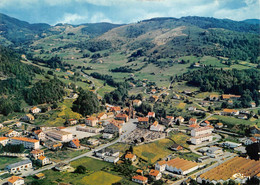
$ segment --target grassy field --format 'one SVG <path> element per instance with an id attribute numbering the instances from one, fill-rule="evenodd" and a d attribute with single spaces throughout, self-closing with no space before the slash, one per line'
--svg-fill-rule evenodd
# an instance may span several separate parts
<path id="1" fill-rule="evenodd" d="M 75 182 L 78 184 L 91 185 L 111 185 L 113 183 L 120 181 L 122 178 L 118 176 L 107 173 L 108 172 L 98 171 L 100 172 L 96 172 L 88 176 L 86 176 L 80 180 Z"/>
<path id="2" fill-rule="evenodd" d="M 196 93 L 195 98 L 199 98 L 204 99 L 210 96 L 211 95 L 219 95 L 219 93 L 217 92 L 202 92 L 197 94 Z"/>
<path id="3" fill-rule="evenodd" d="M 82 165 L 86 167 L 88 169 L 86 170 L 93 171 L 100 171 L 102 168 L 110 166 L 111 168 L 112 164 L 98 160 L 91 158 L 85 157 L 78 160 L 74 160 L 76 161 L 71 162 L 71 166 L 74 167 L 78 167 L 76 166 Z"/>
<path id="4" fill-rule="evenodd" d="M 45 155 L 55 161 L 58 162 L 62 160 L 72 158 L 80 155 L 87 152 L 89 150 L 81 150 L 75 151 L 77 150 L 73 151 L 75 150 L 67 150 L 63 151 L 54 151 L 56 152 L 49 151 L 45 152 Z"/>
<path id="5" fill-rule="evenodd" d="M 167 139 L 162 139 L 151 143 L 133 147 L 134 151 L 134 155 L 135 154 L 139 157 L 149 162 L 150 163 L 154 163 L 159 159 L 164 157 L 172 153 L 173 152 L 168 149 L 173 143 L 171 140 Z"/>
<path id="6" fill-rule="evenodd" d="M 238 119 L 233 117 L 225 116 L 218 115 L 214 115 L 213 118 L 217 119 L 224 124 L 235 125 L 241 124 L 248 125 L 253 125 L 258 124 L 256 125 L 260 126 L 260 121 L 258 120 L 251 121 L 249 120 Z"/>
<path id="7" fill-rule="evenodd" d="M 191 138 L 185 134 L 184 134 L 180 132 L 176 133 L 177 132 L 172 132 L 170 135 L 170 139 L 176 143 L 186 148 L 188 148 L 187 140 L 188 140 Z"/>
<path id="8" fill-rule="evenodd" d="M 185 109 L 186 103 L 179 103 L 176 107 L 180 109 Z"/>
<path id="9" fill-rule="evenodd" d="M 23 160 L 21 158 L 11 157 L 6 157 L 0 156 L 0 169 L 4 169 L 6 166 L 7 165 L 21 161 Z"/>

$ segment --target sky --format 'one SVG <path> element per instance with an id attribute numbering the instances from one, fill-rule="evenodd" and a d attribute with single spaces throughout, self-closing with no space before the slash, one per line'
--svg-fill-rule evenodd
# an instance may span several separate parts
<path id="1" fill-rule="evenodd" d="M 212 17 L 224 19 L 225 18 L 239 21 L 247 19 L 251 19 L 255 18 L 260 19 L 260 0 L 0 0 L 0 13 L 6 14 L 12 17 L 32 23 L 47 23 L 53 25 L 60 23 L 79 24 L 86 23 L 107 22 L 120 24 L 125 23 L 132 23 L 156 17 L 173 17 L 178 18 L 186 16 L 195 16 Z"/>

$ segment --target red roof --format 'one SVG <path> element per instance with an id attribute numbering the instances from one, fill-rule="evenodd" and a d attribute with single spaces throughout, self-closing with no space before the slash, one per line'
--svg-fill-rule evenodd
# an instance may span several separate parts
<path id="1" fill-rule="evenodd" d="M 195 118 L 189 118 L 191 119 L 189 120 L 194 122 L 198 120 Z"/>
<path id="2" fill-rule="evenodd" d="M 139 180 L 145 182 L 149 179 L 148 178 L 143 176 L 137 175 L 131 178 L 134 179 Z"/>
<path id="3" fill-rule="evenodd" d="M 117 106 L 118 107 L 111 107 L 111 110 L 116 111 L 121 111 L 121 107 Z"/>
<path id="4" fill-rule="evenodd" d="M 160 171 L 152 169 L 149 174 L 151 176 L 157 177 L 159 175 Z"/>
<path id="5" fill-rule="evenodd" d="M 76 147 L 80 147 L 80 141 L 77 139 L 72 139 L 74 140 L 70 141 L 74 143 Z"/>
<path id="6" fill-rule="evenodd" d="M 156 114 L 154 112 L 150 112 L 149 111 L 148 116 L 154 116 Z"/>
<path id="7" fill-rule="evenodd" d="M 127 118 L 129 117 L 125 114 L 119 114 L 117 115 L 116 116 L 116 117 L 121 118 Z"/>
<path id="8" fill-rule="evenodd" d="M 8 182 L 12 183 L 12 184 L 16 182 L 18 180 L 22 180 L 24 179 L 18 176 L 12 176 L 9 180 L 8 178 Z"/>
<path id="9" fill-rule="evenodd" d="M 205 122 L 206 124 L 210 124 L 210 123 L 207 119 Z"/>
<path id="10" fill-rule="evenodd" d="M 147 117 L 138 117 L 138 121 L 141 122 L 148 122 L 149 120 L 149 118 Z"/>

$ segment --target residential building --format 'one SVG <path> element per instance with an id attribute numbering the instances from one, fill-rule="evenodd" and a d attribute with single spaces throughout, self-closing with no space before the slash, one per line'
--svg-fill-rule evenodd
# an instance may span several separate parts
<path id="1" fill-rule="evenodd" d="M 132 177 L 132 181 L 140 184 L 147 184 L 148 182 L 148 178 L 140 175 L 137 175 Z"/>
<path id="2" fill-rule="evenodd" d="M 234 180 L 235 182 L 240 184 L 244 184 L 248 178 L 252 178 L 253 176 L 257 176 L 260 172 L 260 161 L 257 161 L 240 157 L 235 157 L 221 164 L 210 170 L 209 170 L 202 174 L 197 177 L 197 182 L 200 183 L 211 183 L 215 184 L 219 182 L 220 183 L 222 184 L 230 179 Z"/>
<path id="3" fill-rule="evenodd" d="M 197 145 L 197 144 L 201 144 L 203 142 L 209 142 L 213 140 L 212 131 L 214 130 L 211 126 L 207 126 L 205 127 L 198 127 L 191 130 L 191 143 Z"/>
<path id="4" fill-rule="evenodd" d="M 133 100 L 133 106 L 139 107 L 142 103 L 142 102 L 143 101 L 139 100 L 135 99 L 137 100 Z"/>
<path id="5" fill-rule="evenodd" d="M 75 119 L 70 119 L 67 121 L 69 125 L 75 125 L 79 122 Z"/>
<path id="6" fill-rule="evenodd" d="M 106 148 L 99 150 L 94 152 L 96 156 L 103 159 L 107 156 L 119 157 L 119 153 L 120 154 L 118 150 Z"/>
<path id="7" fill-rule="evenodd" d="M 183 150 L 183 147 L 182 146 L 175 143 L 176 144 L 174 144 L 169 148 L 174 151 L 178 151 Z"/>
<path id="8" fill-rule="evenodd" d="M 176 94 L 174 96 L 173 94 L 173 99 L 180 99 L 181 98 L 180 95 Z"/>
<path id="9" fill-rule="evenodd" d="M 219 99 L 219 95 L 210 95 L 209 97 L 210 101 L 218 101 Z"/>
<path id="10" fill-rule="evenodd" d="M 75 139 L 77 138 L 74 139 L 69 142 L 69 146 L 76 149 L 79 149 L 81 145 L 80 146 L 80 142 L 79 139 Z"/>
<path id="11" fill-rule="evenodd" d="M 10 172 L 8 173 L 16 173 L 29 168 L 32 168 L 32 164 L 31 160 L 27 159 L 28 160 L 24 160 L 16 163 L 11 164 L 6 166 L 6 170 Z"/>
<path id="12" fill-rule="evenodd" d="M 117 120 L 122 120 L 126 122 L 130 121 L 129 120 L 129 117 L 125 114 L 120 114 L 122 113 L 116 115 L 116 117 Z"/>
<path id="13" fill-rule="evenodd" d="M 40 157 L 43 156 L 44 156 L 44 151 L 39 149 L 34 149 L 36 150 L 32 150 L 30 153 L 30 156 L 36 160 Z"/>
<path id="14" fill-rule="evenodd" d="M 150 131 L 161 132 L 164 130 L 164 126 L 161 125 L 157 122 L 159 121 L 155 121 L 150 127 Z"/>
<path id="15" fill-rule="evenodd" d="M 222 98 L 223 100 L 232 99 L 238 99 L 242 96 L 239 95 L 227 94 L 222 94 Z"/>
<path id="16" fill-rule="evenodd" d="M 155 102 L 158 101 L 159 97 L 154 95 L 152 96 L 150 96 L 150 100 L 151 102 Z"/>
<path id="17" fill-rule="evenodd" d="M 41 109 L 37 107 L 33 107 L 30 109 L 31 113 L 36 114 L 41 112 Z"/>
<path id="18" fill-rule="evenodd" d="M 117 106 L 115 107 L 111 107 L 110 110 L 111 111 L 117 114 L 121 112 L 121 107 Z"/>
<path id="19" fill-rule="evenodd" d="M 98 145 L 99 144 L 99 140 L 98 139 L 94 139 L 92 138 L 88 140 L 87 143 L 87 144 L 92 145 Z"/>
<path id="20" fill-rule="evenodd" d="M 150 118 L 152 117 L 155 118 L 155 112 L 148 112 L 147 117 Z"/>
<path id="21" fill-rule="evenodd" d="M 196 111 L 196 107 L 192 106 L 187 109 L 190 111 Z"/>
<path id="22" fill-rule="evenodd" d="M 3 147 L 4 146 L 7 144 L 8 144 L 9 140 L 9 138 L 7 137 L 0 137 L 0 143 Z"/>
<path id="23" fill-rule="evenodd" d="M 151 93 L 154 94 L 158 91 L 155 89 L 151 89 Z"/>
<path id="24" fill-rule="evenodd" d="M 117 133 L 121 134 L 122 132 L 122 125 L 119 124 L 115 122 L 110 122 L 109 124 L 105 126 L 104 131 L 106 133 L 114 133 L 112 134 Z"/>
<path id="25" fill-rule="evenodd" d="M 181 116 L 179 116 L 175 118 L 175 122 L 179 121 L 179 123 L 183 123 L 184 122 L 184 118 Z"/>
<path id="26" fill-rule="evenodd" d="M 251 102 L 250 104 L 252 108 L 255 108 L 256 107 L 256 103 L 255 102 Z"/>
<path id="27" fill-rule="evenodd" d="M 90 117 L 85 120 L 86 125 L 94 127 L 96 126 L 98 122 L 98 118 L 96 117 Z"/>
<path id="28" fill-rule="evenodd" d="M 209 147 L 206 152 L 206 155 L 210 157 L 215 158 L 220 156 L 224 154 L 223 153 L 222 148 L 213 146 L 214 147 Z"/>
<path id="29" fill-rule="evenodd" d="M 25 183 L 24 184 L 24 179 L 22 177 L 16 176 L 12 176 L 12 177 L 8 179 L 8 185 L 24 185 Z"/>
<path id="30" fill-rule="evenodd" d="M 228 116 L 232 116 L 239 115 L 239 111 L 234 109 L 224 109 L 221 113 L 221 115 Z"/>
<path id="31" fill-rule="evenodd" d="M 39 140 L 29 138 L 23 137 L 14 137 L 10 139 L 10 143 L 13 145 L 23 144 L 25 148 L 35 149 L 39 149 L 40 145 L 40 144 Z"/>
<path id="32" fill-rule="evenodd" d="M 138 123 L 141 124 L 148 124 L 149 122 L 149 118 L 147 117 L 138 117 Z"/>
<path id="33" fill-rule="evenodd" d="M 33 121 L 35 120 L 33 119 L 35 119 L 33 115 L 29 114 L 26 114 L 25 116 L 21 118 L 21 120 L 26 122 Z"/>
<path id="34" fill-rule="evenodd" d="M 119 157 L 110 156 L 106 156 L 103 160 L 107 162 L 113 163 L 117 163 L 119 161 Z"/>
<path id="35" fill-rule="evenodd" d="M 96 133 L 96 134 L 103 130 L 103 128 L 88 127 L 86 126 L 77 126 L 76 129 L 76 131 L 79 131 L 92 133 Z"/>
<path id="36" fill-rule="evenodd" d="M 64 172 L 62 171 L 66 171 L 70 168 L 71 168 L 70 164 L 68 163 L 61 162 L 57 164 L 57 166 L 56 164 L 54 168 L 59 171 Z"/>
<path id="37" fill-rule="evenodd" d="M 105 139 L 109 139 L 113 138 L 114 135 L 112 134 L 107 133 L 103 133 L 102 138 Z"/>
<path id="38" fill-rule="evenodd" d="M 217 129 L 223 128 L 223 123 L 222 123 L 218 122 L 220 123 L 215 124 L 215 128 L 219 128 Z"/>
<path id="39" fill-rule="evenodd" d="M 149 173 L 149 175 L 152 179 L 156 180 L 160 180 L 162 176 L 161 172 L 157 170 L 151 169 Z"/>
<path id="40" fill-rule="evenodd" d="M 238 117 L 236 118 L 241 119 L 245 119 L 243 120 L 248 119 L 248 116 L 245 114 L 240 114 L 236 116 Z"/>
<path id="41" fill-rule="evenodd" d="M 195 118 L 190 118 L 189 123 L 190 125 L 195 124 L 197 124 L 197 119 Z"/>
<path id="42" fill-rule="evenodd" d="M 164 161 L 160 161 L 155 164 L 155 170 L 157 170 L 161 172 L 165 171 L 167 163 L 167 162 L 163 160 Z"/>
<path id="43" fill-rule="evenodd" d="M 0 124 L 0 129 L 4 128 L 4 125 L 2 124 Z"/>
<path id="44" fill-rule="evenodd" d="M 104 120 L 107 119 L 107 114 L 103 112 L 101 113 L 96 117 L 100 120 Z"/>
<path id="45" fill-rule="evenodd" d="M 105 115 L 107 115 L 107 118 L 114 118 L 114 113 L 113 112 L 109 112 Z"/>
<path id="46" fill-rule="evenodd" d="M 37 160 L 40 164 L 42 166 L 46 165 L 50 163 L 50 159 L 45 156 L 40 156 Z"/>
<path id="47" fill-rule="evenodd" d="M 136 155 L 131 153 L 132 152 L 128 152 L 125 156 L 125 159 L 128 160 L 132 161 L 133 163 L 136 159 Z"/>
<path id="48" fill-rule="evenodd" d="M 232 148 L 233 149 L 242 145 L 241 143 L 238 143 L 227 141 L 223 143 L 222 142 L 222 146 L 229 148 Z"/>
<path id="49" fill-rule="evenodd" d="M 41 130 L 36 130 L 31 134 L 33 134 L 35 139 L 40 140 L 45 140 L 46 138 L 46 134 Z"/>
<path id="50" fill-rule="evenodd" d="M 256 138 L 252 137 L 248 138 L 244 141 L 245 146 L 246 145 L 249 145 L 255 143 L 257 143 L 258 140 Z"/>
<path id="51" fill-rule="evenodd" d="M 72 133 L 63 131 L 51 131 L 46 133 L 47 136 L 52 138 L 63 142 L 66 141 L 71 141 L 73 138 Z"/>
<path id="52" fill-rule="evenodd" d="M 22 134 L 14 130 L 10 130 L 4 135 L 7 137 L 17 137 L 21 135 Z"/>
<path id="53" fill-rule="evenodd" d="M 211 123 L 207 120 L 203 122 L 199 125 L 204 126 L 209 126 L 210 124 Z"/>

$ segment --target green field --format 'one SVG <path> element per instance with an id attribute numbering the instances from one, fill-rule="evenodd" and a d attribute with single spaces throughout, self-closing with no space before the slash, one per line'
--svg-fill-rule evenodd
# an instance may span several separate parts
<path id="1" fill-rule="evenodd" d="M 82 158 L 78 160 L 76 160 L 72 162 L 71 161 L 71 166 L 74 167 L 78 167 L 76 166 L 82 165 L 86 167 L 88 169 L 86 170 L 93 171 L 99 171 L 103 168 L 105 167 L 109 167 L 113 166 L 109 163 L 108 163 L 98 160 L 86 157 Z"/>
<path id="2" fill-rule="evenodd" d="M 75 182 L 78 184 L 91 185 L 112 185 L 110 184 L 115 183 L 121 180 L 122 178 L 118 176 L 107 173 L 108 172 L 98 171 L 100 172 L 96 172 L 88 176 L 83 177 L 81 180 Z"/>
<path id="3" fill-rule="evenodd" d="M 6 157 L 0 156 L 0 169 L 4 169 L 6 166 L 7 165 L 21 161 L 23 160 L 21 158 L 13 157 Z"/>
<path id="4" fill-rule="evenodd" d="M 233 117 L 225 116 L 218 115 L 214 115 L 213 118 L 217 119 L 224 124 L 233 125 L 243 124 L 244 125 L 253 125 L 258 124 L 256 125 L 260 126 L 260 121 L 258 120 L 254 120 L 253 122 L 249 120 L 238 119 Z"/>

